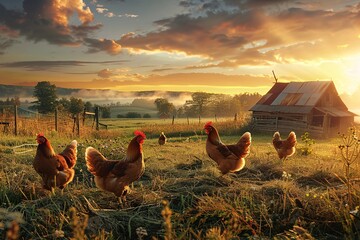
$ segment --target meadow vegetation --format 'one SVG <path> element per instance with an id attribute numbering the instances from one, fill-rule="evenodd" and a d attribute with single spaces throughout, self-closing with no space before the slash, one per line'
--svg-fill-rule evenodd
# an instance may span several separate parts
<path id="1" fill-rule="evenodd" d="M 359 133 L 355 128 L 337 138 L 327 139 L 316 139 L 309 147 L 309 134 L 303 142 L 300 136 L 305 133 L 298 133 L 297 153 L 282 164 L 271 144 L 272 133 L 258 133 L 248 128 L 245 117 L 235 123 L 232 119 L 200 119 L 192 119 L 188 124 L 186 119 L 180 120 L 173 125 L 170 120 L 141 119 L 127 120 L 112 119 L 106 120 L 110 130 L 93 131 L 91 123 L 81 129 L 80 138 L 70 131 L 57 131 L 30 125 L 16 137 L 9 133 L 0 132 L 0 238 L 17 239 L 227 239 L 358 239 L 360 228 L 360 185 Z M 102 191 L 96 188 L 91 174 L 87 171 L 84 158 L 85 147 L 94 146 L 110 159 L 122 159 L 134 129 L 144 130 L 148 138 L 143 145 L 146 169 L 144 175 L 131 186 L 132 190 L 124 204 L 120 205 L 114 195 Z M 75 167 L 76 174 L 73 182 L 62 191 L 57 188 L 53 193 L 42 189 L 39 177 L 32 166 L 36 146 L 15 147 L 24 144 L 35 143 L 35 134 L 42 129 L 58 153 L 73 139 L 78 139 L 78 161 Z M 251 153 L 247 158 L 245 168 L 238 173 L 222 175 L 214 162 L 207 155 L 205 149 L 206 136 L 202 128 L 206 120 L 212 120 L 219 131 L 222 141 L 226 143 L 234 143 L 244 131 L 252 131 Z M 157 139 L 161 131 L 168 136 L 168 143 L 159 147 Z M 302 149 L 308 150 L 305 155 Z"/>

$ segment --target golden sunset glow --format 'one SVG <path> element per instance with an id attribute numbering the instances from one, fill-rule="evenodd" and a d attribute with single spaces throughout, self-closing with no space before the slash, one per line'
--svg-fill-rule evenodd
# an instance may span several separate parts
<path id="1" fill-rule="evenodd" d="M 307 0 L 295 1 L 228 1 L 196 0 L 174 1 L 152 0 L 150 5 L 147 1 L 85 0 L 59 1 L 4 0 L 0 4 L 1 15 L 0 20 L 0 75 L 2 84 L 33 86 L 40 81 L 50 81 L 59 87 L 93 89 L 109 89 L 121 91 L 203 91 L 216 93 L 235 94 L 246 92 L 265 94 L 274 82 L 273 69 L 280 82 L 333 80 L 340 95 L 348 96 L 346 101 L 351 101 L 351 96 L 360 92 L 360 44 L 359 26 L 360 22 L 360 4 L 356 1 L 311 1 Z"/>

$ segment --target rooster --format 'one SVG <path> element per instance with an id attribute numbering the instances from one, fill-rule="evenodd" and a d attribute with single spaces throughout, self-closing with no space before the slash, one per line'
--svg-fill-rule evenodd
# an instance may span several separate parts
<path id="1" fill-rule="evenodd" d="M 142 145 L 146 137 L 144 133 L 140 131 L 134 131 L 135 136 L 129 143 L 125 159 L 121 161 L 117 160 L 108 160 L 98 151 L 92 147 L 88 147 L 85 152 L 85 157 L 87 168 L 95 177 L 95 183 L 97 187 L 103 190 L 114 193 L 119 198 L 119 202 L 123 202 L 120 200 L 125 200 L 126 195 L 130 189 L 128 185 L 140 178 L 144 172 L 145 168 Z"/>
<path id="2" fill-rule="evenodd" d="M 41 133 L 36 136 L 36 139 L 38 144 L 36 154 L 33 162 L 33 166 L 35 170 L 41 177 L 43 181 L 43 188 L 51 191 L 53 188 L 58 187 L 63 190 L 73 179 L 75 173 L 74 169 L 77 159 L 77 141 L 73 140 L 64 150 L 62 153 L 56 154 L 53 149 L 49 140 Z"/>
<path id="3" fill-rule="evenodd" d="M 273 145 L 277 152 L 280 159 L 280 160 L 284 160 L 288 157 L 292 156 L 295 152 L 295 146 L 297 142 L 295 132 L 291 131 L 293 132 L 290 132 L 288 138 L 285 140 L 281 140 L 280 134 L 281 133 L 277 132 L 274 133 L 272 143 L 273 141 Z"/>
<path id="4" fill-rule="evenodd" d="M 160 136 L 158 140 L 159 145 L 164 145 L 166 143 L 167 139 L 165 135 L 164 136 L 164 132 L 161 132 Z"/>
<path id="5" fill-rule="evenodd" d="M 241 170 L 245 165 L 245 157 L 250 153 L 251 135 L 249 132 L 245 132 L 237 143 L 232 145 L 226 145 L 222 143 L 220 137 L 216 128 L 212 124 L 212 122 L 208 122 L 204 127 L 205 131 L 208 136 L 206 143 L 206 151 L 209 157 L 215 161 L 218 165 L 219 170 L 224 174 L 231 172 L 236 172 Z"/>

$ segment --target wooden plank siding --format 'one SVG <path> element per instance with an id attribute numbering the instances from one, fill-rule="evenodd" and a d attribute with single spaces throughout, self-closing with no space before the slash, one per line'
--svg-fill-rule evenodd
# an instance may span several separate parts
<path id="1" fill-rule="evenodd" d="M 254 112 L 253 115 L 251 125 L 253 129 L 258 131 L 273 132 L 277 131 L 286 132 L 295 131 L 302 135 L 303 133 L 308 132 L 313 135 L 318 137 L 324 135 L 324 128 L 321 126 L 315 126 L 309 125 L 307 119 L 312 117 L 307 115 L 299 115 L 293 114 L 293 115 L 262 112 Z"/>

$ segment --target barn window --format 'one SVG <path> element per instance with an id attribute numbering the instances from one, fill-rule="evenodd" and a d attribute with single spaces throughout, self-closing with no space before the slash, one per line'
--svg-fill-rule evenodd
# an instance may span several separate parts
<path id="1" fill-rule="evenodd" d="M 324 116 L 313 116 L 311 125 L 315 126 L 319 126 L 322 127 L 323 125 Z"/>

